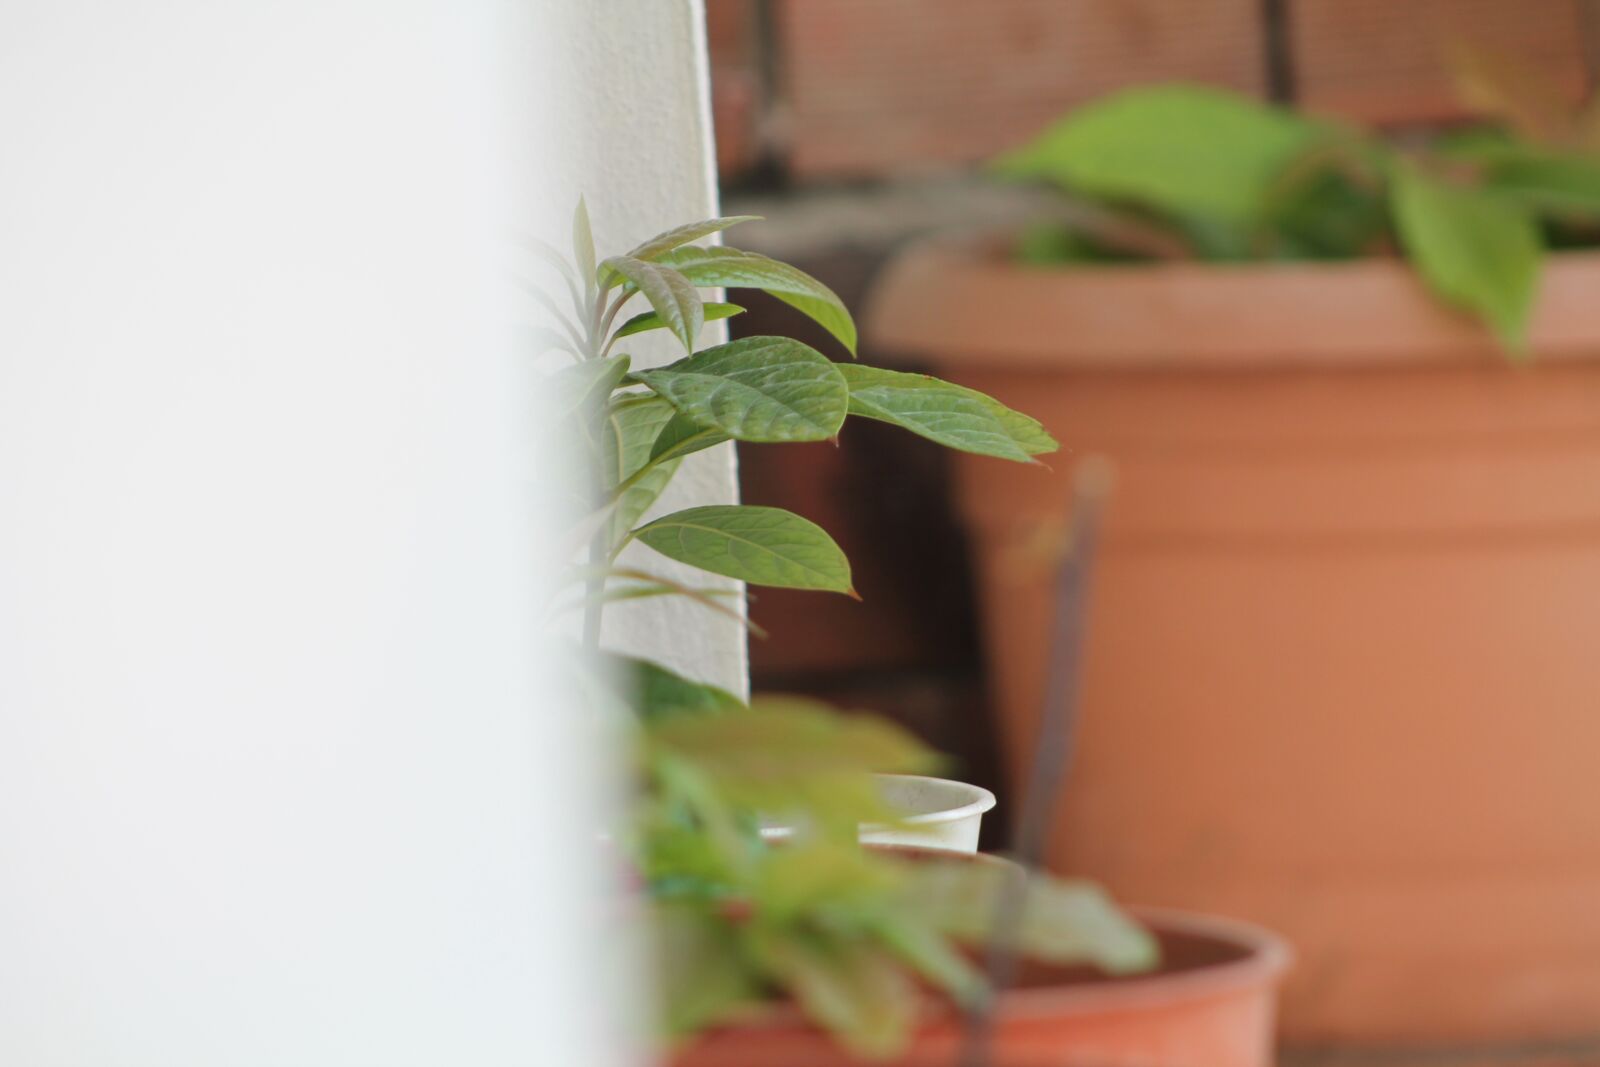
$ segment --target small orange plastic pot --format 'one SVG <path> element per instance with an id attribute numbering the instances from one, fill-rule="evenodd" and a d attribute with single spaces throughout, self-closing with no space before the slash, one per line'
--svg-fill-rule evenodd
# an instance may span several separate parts
<path id="1" fill-rule="evenodd" d="M 1249 925 L 1183 912 L 1139 909 L 1134 913 L 1157 935 L 1164 963 L 1156 973 L 1110 979 L 1085 972 L 1036 967 L 1000 998 L 991 1063 L 996 1067 L 1111 1067 L 1137 1064 L 1164 1067 L 1268 1067 L 1272 1063 L 1276 991 L 1290 960 L 1289 948 L 1277 936 Z M 758 1020 L 711 1031 L 677 1053 L 671 1067 L 841 1067 L 867 1062 L 851 1056 L 788 1005 Z M 962 1019 L 949 1006 L 932 1001 L 904 1054 L 877 1067 L 954 1067 L 961 1047 Z"/>

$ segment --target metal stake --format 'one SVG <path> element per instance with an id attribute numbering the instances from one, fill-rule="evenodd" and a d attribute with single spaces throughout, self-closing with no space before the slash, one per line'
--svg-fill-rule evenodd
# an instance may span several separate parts
<path id="1" fill-rule="evenodd" d="M 1057 570 L 1054 593 L 1055 613 L 1049 649 L 1048 670 L 1034 756 L 1011 856 L 1019 866 L 999 894 L 984 956 L 989 995 L 966 1012 L 960 1063 L 964 1067 L 990 1067 L 998 997 L 1014 980 L 1017 967 L 1016 942 L 1032 873 L 1041 863 L 1058 796 L 1067 776 L 1074 746 L 1090 577 L 1096 552 L 1102 512 L 1112 486 L 1112 469 L 1102 457 L 1088 457 L 1079 463 L 1074 473 L 1067 545 Z"/>

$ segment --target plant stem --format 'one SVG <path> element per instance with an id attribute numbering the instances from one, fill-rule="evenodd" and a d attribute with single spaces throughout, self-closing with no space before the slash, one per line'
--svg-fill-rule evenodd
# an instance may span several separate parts
<path id="1" fill-rule="evenodd" d="M 1111 488 L 1111 468 L 1103 458 L 1091 456 L 1076 465 L 1066 553 L 1057 570 L 1055 590 L 1055 619 L 1049 647 L 1048 673 L 1034 758 L 1012 850 L 1018 869 L 998 895 L 985 958 L 989 994 L 967 1011 L 960 1062 L 964 1067 L 984 1067 L 991 1062 L 996 1001 L 1014 979 L 1017 960 L 1017 940 L 1032 874 L 1042 860 L 1047 834 L 1073 752 L 1089 587 L 1103 507 Z"/>
<path id="2" fill-rule="evenodd" d="M 609 334 L 618 314 L 633 294 L 626 292 L 620 292 L 617 298 L 598 320 L 599 324 L 599 335 L 603 339 Z M 609 343 L 604 347 L 609 351 Z M 600 310 L 597 306 L 597 316 Z"/>
<path id="3" fill-rule="evenodd" d="M 605 592 L 605 569 L 610 564 L 611 548 L 608 537 L 611 520 L 608 515 L 600 524 L 590 542 L 589 557 L 592 572 L 586 583 L 586 593 L 582 631 L 583 648 L 590 654 L 598 651 Z M 588 308 L 592 313 L 587 324 L 588 357 L 595 358 L 604 340 L 605 328 L 600 325 L 601 294 L 596 291 L 595 283 L 591 280 L 587 286 Z M 605 431 L 606 405 L 602 403 L 596 406 L 594 417 L 602 435 Z M 594 471 L 593 487 L 597 496 L 601 496 L 602 479 L 598 459 Z"/>
<path id="4" fill-rule="evenodd" d="M 596 528 L 589 544 L 590 574 L 585 583 L 586 590 L 582 631 L 583 648 L 590 654 L 598 651 L 607 569 L 611 560 L 612 548 L 609 537 L 612 520 L 607 503 L 603 499 L 598 506 L 608 512 Z M 600 468 L 601 464 L 597 457 L 592 473 L 592 486 L 597 498 L 603 497 L 602 488 L 604 481 Z M 604 433 L 604 421 L 607 417 L 605 405 L 597 405 L 595 417 Z"/>

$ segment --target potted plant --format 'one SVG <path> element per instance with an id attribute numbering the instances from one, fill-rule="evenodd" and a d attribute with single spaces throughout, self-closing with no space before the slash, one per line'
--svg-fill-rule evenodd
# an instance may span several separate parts
<path id="1" fill-rule="evenodd" d="M 857 1056 L 927 1064 L 953 1047 L 959 1008 L 989 1003 L 981 970 L 962 949 L 983 945 L 1004 903 L 1021 915 L 1014 947 L 1053 972 L 995 1001 L 999 1061 L 1045 1042 L 1062 1054 L 1167 1050 L 1166 1063 L 1264 1065 L 1269 1057 L 1272 993 L 1285 956 L 1275 938 L 1189 915 L 1151 915 L 1143 925 L 1121 914 L 1091 885 L 1020 874 L 999 861 L 944 851 L 861 847 L 862 826 L 904 829 L 876 773 L 922 774 L 938 766 L 932 754 L 895 726 L 793 697 L 750 702 L 652 663 L 599 651 L 600 612 L 616 598 L 687 596 L 716 611 L 732 610 L 718 594 L 617 562 L 621 547 L 636 542 L 698 569 L 756 584 L 851 593 L 850 565 L 824 531 L 797 515 L 774 508 L 709 505 L 650 518 L 647 512 L 686 455 L 726 440 L 766 443 L 832 438 L 848 414 L 887 421 L 957 450 L 1023 463 L 1056 447 L 1036 422 L 974 391 L 923 376 L 835 362 L 789 338 L 757 337 L 695 350 L 704 319 L 738 313 L 735 305 L 702 301 L 700 287 L 755 287 L 790 301 L 854 350 L 854 321 L 830 291 L 795 268 L 737 249 L 692 244 L 743 219 L 718 219 L 681 227 L 599 262 L 580 205 L 572 261 L 543 250 L 571 284 L 572 319 L 552 305 L 562 329 L 548 339 L 576 359 L 550 381 L 562 432 L 594 467 L 592 511 L 580 527 L 589 553 L 571 575 L 586 648 L 611 667 L 585 688 L 594 704 L 627 725 L 633 738 L 638 789 L 629 823 L 610 834 L 634 867 L 654 933 L 665 1021 L 683 1065 L 855 1062 Z M 634 370 L 619 344 L 635 333 L 669 329 L 687 354 L 664 368 Z M 761 834 L 762 822 L 776 817 L 790 831 L 778 842 Z M 624 320 L 636 297 L 649 306 Z"/>
<path id="2" fill-rule="evenodd" d="M 1131 90 L 1081 108 L 997 165 L 1003 175 L 1058 185 L 1063 211 L 1025 233 L 933 242 L 906 251 L 878 281 L 867 327 L 875 345 L 931 362 L 955 380 L 1029 407 L 1067 448 L 1104 452 L 1119 466 L 1119 494 L 1103 540 L 1096 622 L 1086 667 L 1080 762 L 1055 832 L 1054 860 L 1125 895 L 1238 914 L 1285 931 L 1305 957 L 1284 998 L 1289 1039 L 1450 1042 L 1565 1037 L 1593 1032 L 1600 932 L 1600 819 L 1587 752 L 1599 742 L 1600 663 L 1581 636 L 1600 629 L 1600 213 L 1597 106 L 1563 113 L 1556 94 L 1482 56 L 1467 57 L 1470 97 L 1504 121 L 1398 142 L 1216 90 L 1177 85 Z M 957 492 L 977 558 L 994 695 L 1012 768 L 1025 762 L 1049 601 L 1034 549 L 1060 523 L 1060 486 L 958 461 Z"/>

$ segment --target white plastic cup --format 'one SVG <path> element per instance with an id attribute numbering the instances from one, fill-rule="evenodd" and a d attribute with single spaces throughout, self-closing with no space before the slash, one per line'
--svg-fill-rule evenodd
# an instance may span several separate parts
<path id="1" fill-rule="evenodd" d="M 883 797 L 889 808 L 903 817 L 893 825 L 884 826 L 866 825 L 861 828 L 860 840 L 866 844 L 902 845 L 969 853 L 976 853 L 983 814 L 996 806 L 995 795 L 987 789 L 960 781 L 916 775 L 879 775 Z"/>
<path id="2" fill-rule="evenodd" d="M 876 774 L 885 804 L 901 817 L 892 825 L 862 824 L 858 839 L 865 844 L 908 846 L 968 853 L 976 853 L 983 814 L 997 805 L 996 797 L 988 790 L 969 783 L 927 776 Z M 761 826 L 760 835 L 768 841 L 786 840 L 794 834 L 794 828 L 777 822 Z"/>

